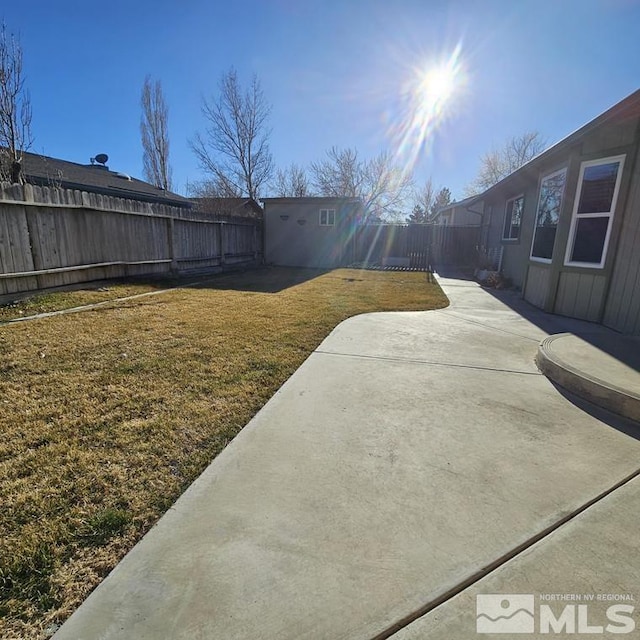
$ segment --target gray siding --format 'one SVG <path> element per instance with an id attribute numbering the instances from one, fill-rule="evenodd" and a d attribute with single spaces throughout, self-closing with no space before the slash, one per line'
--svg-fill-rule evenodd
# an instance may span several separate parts
<path id="1" fill-rule="evenodd" d="M 452 208 L 452 217 L 450 224 L 458 226 L 480 226 L 481 222 L 481 215 L 472 212 L 468 210 L 463 206 L 458 206 Z"/>
<path id="2" fill-rule="evenodd" d="M 502 245 L 502 232 L 504 220 L 504 202 L 501 201 L 499 204 L 493 203 L 486 203 L 484 209 L 485 212 L 483 234 L 483 243 L 488 250 L 499 250 Z"/>
<path id="3" fill-rule="evenodd" d="M 537 204 L 537 180 L 533 179 L 531 183 L 524 188 L 518 189 L 517 185 L 513 187 L 513 192 L 508 192 L 493 204 L 500 224 L 499 238 L 502 238 L 506 203 L 510 198 L 523 194 L 525 199 L 524 204 L 523 218 L 521 222 L 520 236 L 518 240 L 501 240 L 503 247 L 503 274 L 512 280 L 513 284 L 521 289 L 524 288 L 531 247 Z"/>
<path id="4" fill-rule="evenodd" d="M 597 322 L 624 333 L 640 335 L 640 90 L 601 116 L 548 150 L 483 194 L 491 216 L 486 216 L 483 229 L 484 245 L 490 248 L 503 245 L 502 273 L 516 286 L 522 287 L 525 299 L 546 311 Z M 610 156 L 625 156 L 616 207 L 610 229 L 609 243 L 605 264 L 598 266 L 565 264 L 566 247 L 571 240 L 571 224 L 581 163 Z M 549 264 L 530 261 L 530 251 L 534 230 L 540 178 L 562 168 L 568 169 L 562 206 L 556 231 L 553 255 Z M 526 198 L 519 240 L 502 240 L 505 205 L 507 200 L 523 193 Z"/>
<path id="5" fill-rule="evenodd" d="M 600 318 L 600 312 L 606 285 L 606 277 L 601 274 L 570 272 L 562 272 L 560 275 L 554 310 L 557 314 L 594 322 L 598 322 Z"/>
<path id="6" fill-rule="evenodd" d="M 628 120 L 616 123 L 611 123 L 602 127 L 585 138 L 582 145 L 582 152 L 584 155 L 595 154 L 600 154 L 603 150 L 615 148 L 633 144 L 636 130 L 637 120 L 630 118 Z"/>
<path id="7" fill-rule="evenodd" d="M 622 222 L 610 286 L 605 308 L 603 323 L 607 326 L 624 333 L 640 335 L 640 158 L 637 158 L 634 166 L 629 195 Z"/>
<path id="8" fill-rule="evenodd" d="M 546 266 L 542 266 L 532 263 L 529 267 L 524 294 L 524 298 L 533 305 L 543 309 L 546 303 L 550 284 L 551 269 Z"/>
<path id="9" fill-rule="evenodd" d="M 353 221 L 358 209 L 358 204 L 342 200 L 319 198 L 291 198 L 285 199 L 265 200 L 265 259 L 268 264 L 315 268 L 333 268 L 353 262 Z M 319 222 L 320 209 L 336 209 L 336 226 L 321 226 Z"/>

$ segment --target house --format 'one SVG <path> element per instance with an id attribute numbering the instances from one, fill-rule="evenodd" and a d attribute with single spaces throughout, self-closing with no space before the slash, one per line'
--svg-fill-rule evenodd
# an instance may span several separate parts
<path id="1" fill-rule="evenodd" d="M 468 207 L 478 199 L 474 196 L 457 202 L 453 202 L 437 210 L 428 222 L 435 224 L 462 226 L 481 226 L 482 212 L 471 210 Z"/>
<path id="2" fill-rule="evenodd" d="M 96 163 L 95 160 L 89 164 L 81 164 L 33 153 L 23 152 L 22 173 L 28 183 L 39 186 L 80 190 L 104 195 L 178 207 L 184 209 L 191 209 L 193 205 L 188 199 L 132 177 L 122 172 L 112 171 L 103 163 Z"/>
<path id="3" fill-rule="evenodd" d="M 526 300 L 545 311 L 599 323 L 623 333 L 640 336 L 640 90 L 632 94 L 533 159 L 477 197 L 469 206 L 483 210 L 483 222 L 487 250 L 501 250 L 501 272 L 521 289 Z"/>
<path id="4" fill-rule="evenodd" d="M 193 202 L 196 211 L 219 220 L 232 220 L 240 218 L 254 220 L 262 220 L 264 212 L 262 208 L 256 200 L 249 198 L 209 197 L 198 197 L 189 199 Z"/>
<path id="5" fill-rule="evenodd" d="M 288 266 L 319 268 L 332 268 L 350 264 L 354 261 L 355 241 L 355 226 L 364 213 L 361 200 L 354 198 L 304 197 L 300 198 L 263 198 L 265 229 L 265 261 L 269 264 Z"/>

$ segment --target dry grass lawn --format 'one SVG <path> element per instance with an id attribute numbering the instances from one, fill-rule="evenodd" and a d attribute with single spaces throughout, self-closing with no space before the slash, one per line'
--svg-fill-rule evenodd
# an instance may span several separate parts
<path id="1" fill-rule="evenodd" d="M 77 606 L 294 371 L 338 322 L 352 315 L 368 311 L 433 309 L 448 305 L 440 288 L 422 273 L 339 270 L 324 273 L 298 269 L 267 269 L 219 277 L 198 288 L 182 289 L 83 312 L 0 327 L 0 638 L 43 638 Z"/>
<path id="2" fill-rule="evenodd" d="M 14 302 L 0 306 L 0 323 L 10 320 L 27 317 L 38 314 L 103 302 L 115 299 L 168 288 L 179 285 L 179 281 L 171 280 L 157 280 L 152 282 L 112 282 L 90 285 L 80 289 L 28 296 Z"/>

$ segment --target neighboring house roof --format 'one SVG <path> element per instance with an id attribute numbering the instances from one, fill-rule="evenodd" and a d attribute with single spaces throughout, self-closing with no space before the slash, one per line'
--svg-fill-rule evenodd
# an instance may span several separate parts
<path id="1" fill-rule="evenodd" d="M 213 197 L 199 197 L 190 199 L 194 204 L 197 210 L 204 213 L 234 217 L 241 217 L 258 219 L 262 217 L 264 212 L 261 206 L 253 198 L 235 198 Z"/>
<path id="2" fill-rule="evenodd" d="M 482 200 L 490 193 L 501 188 L 506 182 L 532 171 L 537 171 L 538 167 L 551 157 L 563 151 L 580 140 L 584 136 L 599 127 L 613 120 L 623 120 L 633 117 L 637 117 L 640 113 L 640 90 L 637 90 L 586 124 L 542 152 L 513 172 L 483 192 L 473 197 L 471 204 Z"/>
<path id="3" fill-rule="evenodd" d="M 477 196 L 474 195 L 459 201 L 454 201 L 438 209 L 431 217 L 431 221 L 436 220 L 441 214 L 459 207 L 466 209 L 466 207 L 476 201 L 477 201 Z"/>
<path id="4" fill-rule="evenodd" d="M 305 197 L 285 197 L 263 198 L 260 201 L 267 203 L 275 203 L 279 202 L 284 203 L 293 203 L 298 202 L 302 204 L 307 204 L 316 202 L 319 203 L 331 201 L 333 202 L 354 203 L 360 203 L 363 201 L 359 198 L 355 197 L 327 196 L 309 196 Z"/>
<path id="5" fill-rule="evenodd" d="M 186 208 L 191 208 L 192 204 L 188 199 L 122 173 L 109 170 L 106 166 L 98 164 L 90 165 L 85 165 L 42 155 L 24 152 L 22 166 L 23 174 L 28 182 L 36 185 L 58 187 L 88 191 L 105 195 L 157 203 Z"/>

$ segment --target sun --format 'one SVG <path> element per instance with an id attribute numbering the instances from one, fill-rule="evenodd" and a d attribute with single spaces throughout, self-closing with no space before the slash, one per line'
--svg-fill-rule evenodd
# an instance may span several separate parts
<path id="1" fill-rule="evenodd" d="M 418 99 L 424 101 L 425 105 L 434 106 L 443 106 L 451 97 L 456 87 L 456 79 L 455 70 L 446 64 L 427 70 L 419 84 L 418 91 Z"/>
<path id="2" fill-rule="evenodd" d="M 451 120 L 464 102 L 468 82 L 465 63 L 462 58 L 462 48 L 460 43 L 448 54 L 414 63 L 409 69 L 402 87 L 397 118 L 391 121 L 389 132 L 394 144 L 394 153 L 409 175 L 421 154 L 428 152 L 436 135 L 447 121 Z"/>

